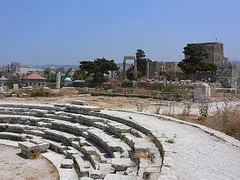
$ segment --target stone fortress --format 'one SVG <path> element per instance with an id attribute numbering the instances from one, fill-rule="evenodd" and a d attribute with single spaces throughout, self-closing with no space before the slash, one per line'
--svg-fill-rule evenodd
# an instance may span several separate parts
<path id="1" fill-rule="evenodd" d="M 229 58 L 224 57 L 224 51 L 223 44 L 218 42 L 210 42 L 208 43 L 202 43 L 205 49 L 208 54 L 208 59 L 207 57 L 206 62 L 211 63 L 213 63 L 217 65 L 216 78 L 216 82 L 226 82 L 233 88 L 238 89 L 238 82 L 237 84 L 238 78 L 238 71 L 236 66 L 231 63 L 228 59 Z"/>
<path id="2" fill-rule="evenodd" d="M 153 61 L 147 58 L 146 59 L 146 75 L 147 79 L 153 79 L 153 78 L 162 74 L 174 74 L 174 77 L 176 77 L 176 80 L 186 79 L 190 79 L 196 81 L 202 81 L 202 80 L 211 82 L 215 82 L 219 83 L 224 82 L 228 83 L 231 87 L 237 90 L 239 89 L 238 84 L 238 72 L 237 67 L 230 62 L 224 55 L 224 47 L 223 43 L 215 42 L 209 42 L 207 43 L 196 43 L 198 44 L 202 44 L 204 47 L 208 55 L 208 57 L 205 61 L 205 62 L 212 63 L 216 64 L 217 68 L 217 72 L 197 72 L 194 74 L 188 75 L 184 75 L 182 72 L 180 67 L 178 67 L 178 62 L 173 62 Z M 134 73 L 136 78 L 137 65 L 137 62 L 135 58 L 134 63 Z M 124 58 L 124 62 L 126 65 L 126 58 Z M 134 56 L 131 56 L 131 59 L 134 59 Z M 186 55 L 185 58 L 187 58 Z"/>

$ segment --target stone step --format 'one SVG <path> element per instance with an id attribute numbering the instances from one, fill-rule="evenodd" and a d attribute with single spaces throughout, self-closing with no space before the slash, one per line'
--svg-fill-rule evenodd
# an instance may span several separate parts
<path id="1" fill-rule="evenodd" d="M 90 127 L 82 125 L 78 124 L 80 123 L 76 123 L 60 120 L 53 120 L 51 123 L 51 128 L 54 129 L 70 133 L 77 135 L 81 135 L 89 129 L 90 129 Z"/>
<path id="2" fill-rule="evenodd" d="M 108 128 L 106 130 L 112 133 L 113 134 L 114 134 L 119 137 L 121 137 L 122 133 L 126 133 L 130 132 L 131 127 L 128 126 L 121 123 L 116 122 L 112 121 L 111 121 L 107 122 L 107 124 Z"/>
<path id="3" fill-rule="evenodd" d="M 52 162 L 57 169 L 60 177 L 59 179 L 64 180 L 78 180 L 78 175 L 74 168 L 63 168 L 65 165 L 65 167 L 70 165 L 70 166 L 74 163 L 72 159 L 66 159 L 65 156 L 62 155 L 49 150 L 48 151 L 48 152 L 42 154 L 43 156 Z"/>
<path id="4" fill-rule="evenodd" d="M 45 118 L 36 117 L 32 116 L 28 116 L 12 115 L 0 114 L 0 123 L 4 123 L 17 124 L 36 125 L 37 122 L 44 122 L 49 123 L 54 120 L 53 119 Z"/>
<path id="5" fill-rule="evenodd" d="M 48 110 L 36 109 L 32 109 L 29 111 L 29 115 L 32 116 L 40 117 L 44 117 L 46 113 L 47 114 L 49 111 Z"/>
<path id="6" fill-rule="evenodd" d="M 27 139 L 25 135 L 21 133 L 17 133 L 7 132 L 0 132 L 0 139 L 6 139 L 14 141 L 25 141 Z"/>
<path id="7" fill-rule="evenodd" d="M 16 102 L 6 102 L 0 101 L 0 107 L 7 107 L 20 108 L 25 107 L 23 108 L 36 109 L 48 110 L 52 110 L 54 109 L 54 105 L 52 104 L 46 104 L 30 103 L 26 103 L 20 102 L 22 103 Z"/>
<path id="8" fill-rule="evenodd" d="M 105 180 L 141 180 L 141 178 L 139 177 L 130 176 L 117 174 L 107 174 L 104 179 Z"/>
<path id="9" fill-rule="evenodd" d="M 55 130 L 51 129 L 46 129 L 48 130 L 44 130 L 44 138 L 50 139 L 53 140 L 60 142 L 62 142 L 66 144 L 71 146 L 73 140 L 79 139 L 78 138 L 78 137 L 72 134 L 68 133 Z"/>
<path id="10" fill-rule="evenodd" d="M 127 144 L 136 152 L 140 151 L 141 152 L 150 152 L 151 149 L 156 148 L 155 144 L 151 142 L 145 138 L 140 138 L 136 137 L 129 133 L 125 133 L 123 136 L 124 142 L 125 140 Z"/>
<path id="11" fill-rule="evenodd" d="M 113 169 L 114 167 L 116 171 L 124 171 L 128 168 L 134 166 L 134 165 L 130 158 L 113 158 L 111 162 Z"/>
<path id="12" fill-rule="evenodd" d="M 79 100 L 73 100 L 69 103 L 75 105 L 87 106 L 89 104 L 85 101 Z"/>
<path id="13" fill-rule="evenodd" d="M 128 158 L 132 150 L 130 147 L 119 139 L 113 137 L 107 134 L 103 131 L 99 129 L 94 128 L 87 131 L 90 139 L 99 144 L 113 157 L 115 157 L 114 154 L 114 152 L 119 152 L 124 156 Z"/>
<path id="14" fill-rule="evenodd" d="M 143 177 L 143 179 L 154 179 L 154 177 L 159 177 L 161 170 L 161 163 L 155 164 L 157 163 L 152 163 L 150 159 L 142 158 L 140 158 L 139 161 L 139 167 L 138 176 Z"/>
<path id="15" fill-rule="evenodd" d="M 100 112 L 101 110 L 101 108 L 93 106 L 86 106 L 78 105 L 66 104 L 66 108 L 65 110 L 66 112 L 70 112 L 80 114 L 91 114 L 91 112 Z"/>
<path id="16" fill-rule="evenodd" d="M 102 110 L 104 111 L 99 112 L 95 112 L 91 114 L 97 117 L 106 118 L 114 121 L 119 122 L 133 128 L 149 137 L 150 138 L 153 143 L 154 141 L 154 143 L 158 150 L 162 158 L 163 156 L 164 158 L 164 151 L 161 144 L 161 140 L 157 137 L 159 137 L 159 134 L 154 133 L 154 131 L 153 130 L 142 126 L 137 123 L 135 119 L 134 121 L 126 112 L 125 118 L 124 119 L 121 111 Z M 121 117 L 121 118 L 119 117 L 120 115 Z"/>
<path id="17" fill-rule="evenodd" d="M 94 169 L 91 164 L 84 156 L 85 155 L 78 153 L 80 154 L 73 154 L 72 156 L 74 161 L 79 169 L 79 170 L 81 174 L 81 176 L 85 177 L 89 177 L 90 174 Z"/>
<path id="18" fill-rule="evenodd" d="M 48 139 L 44 139 L 44 141 L 48 142 L 50 145 L 49 149 L 50 149 L 55 152 L 66 155 L 64 152 L 67 152 L 65 151 L 69 148 L 67 146 L 62 144 L 63 143 L 53 141 Z"/>
<path id="19" fill-rule="evenodd" d="M 37 126 L 33 126 L 18 124 L 1 123 L 0 123 L 0 132 L 6 131 L 18 133 L 24 133 L 25 130 L 33 130 L 37 128 Z"/>

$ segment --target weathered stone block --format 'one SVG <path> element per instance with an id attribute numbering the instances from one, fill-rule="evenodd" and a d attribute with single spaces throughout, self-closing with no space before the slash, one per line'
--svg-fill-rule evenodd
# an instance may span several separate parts
<path id="1" fill-rule="evenodd" d="M 126 170 L 127 168 L 133 166 L 133 162 L 129 159 L 131 158 L 113 158 L 112 161 L 112 167 L 113 167 L 118 171 Z"/>

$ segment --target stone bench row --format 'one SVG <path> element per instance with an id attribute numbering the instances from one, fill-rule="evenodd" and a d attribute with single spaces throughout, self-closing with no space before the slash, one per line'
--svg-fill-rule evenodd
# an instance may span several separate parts
<path id="1" fill-rule="evenodd" d="M 122 118 L 121 120 L 113 118 L 107 118 L 101 115 L 99 116 L 100 113 L 97 111 L 91 111 L 88 115 L 92 116 L 97 114 L 99 115 L 95 117 L 93 121 L 89 121 L 88 123 L 90 123 L 87 125 L 93 124 L 95 127 L 100 128 L 100 126 L 102 130 L 111 131 L 111 133 L 120 136 L 124 135 L 124 141 L 126 141 L 128 145 L 130 145 L 133 150 L 139 150 L 144 149 L 143 147 L 139 148 L 141 146 L 137 147 L 137 143 L 132 143 L 135 141 L 141 142 L 140 138 L 136 140 L 136 137 L 131 138 L 131 134 L 133 134 L 136 136 L 143 136 L 137 131 L 141 131 L 148 135 L 148 130 L 147 130 L 142 127 L 140 127 L 136 126 L 137 128 L 136 127 L 137 130 L 132 129 L 133 126 L 135 128 L 135 124 L 131 122 L 130 123 L 125 121 L 123 121 L 125 125 L 125 127 L 121 124 L 122 122 Z M 53 115 L 55 116 L 56 114 L 64 119 L 65 119 L 70 116 L 68 116 L 69 114 L 73 116 L 74 117 L 78 117 L 78 114 L 74 114 L 80 112 L 74 112 L 70 113 L 66 112 L 56 112 L 52 111 L 52 115 L 51 112 L 49 116 Z M 42 126 L 48 126 L 46 125 L 52 126 L 52 122 L 55 123 L 55 121 L 51 119 L 51 122 L 43 122 Z M 73 121 L 77 119 L 78 121 L 78 118 L 69 118 L 68 121 Z M 86 115 L 80 115 L 83 117 L 87 119 L 89 116 L 84 117 Z M 42 114 L 47 115 L 44 113 L 48 113 L 49 113 L 49 111 L 42 111 L 45 112 Z M 126 134 L 131 131 L 132 132 L 129 136 L 129 134 Z M 38 113 L 38 111 L 32 110 L 32 112 L 34 111 Z M 90 137 L 94 137 L 92 133 Z M 56 125 L 57 128 L 61 125 Z M 83 135 L 90 135 L 87 133 Z M 61 110 L 65 109 L 63 107 Z M 65 113 L 65 118 L 63 114 Z M 43 124 L 45 123 L 50 123 L 48 124 Z M 106 121 L 103 119 L 107 119 Z M 37 122 L 38 124 L 41 122 Z M 155 142 L 154 140 L 155 144 L 158 144 Z M 146 147 L 144 151 L 146 151 Z M 160 153 L 162 152 L 160 149 Z M 88 132 L 91 132 L 91 128 L 90 131 Z"/>
<path id="2" fill-rule="evenodd" d="M 90 128 L 86 126 L 78 124 L 79 123 L 71 123 L 64 121 L 44 118 L 40 118 L 39 120 L 44 122 L 36 122 L 37 120 L 38 119 L 34 118 L 33 117 L 35 125 L 42 127 L 48 127 L 50 128 L 68 132 L 79 135 L 83 135 L 83 132 L 85 132 Z M 134 132 L 131 134 L 139 134 L 136 136 L 140 136 L 140 133 L 133 129 L 134 130 L 130 131 L 132 129 L 131 128 L 125 125 L 123 125 L 119 123 L 111 121 L 110 121 L 105 124 L 104 128 L 101 129 L 106 130 L 120 137 L 125 133 L 129 132 Z M 15 123 L 19 123 L 20 120 L 25 121 L 26 121 L 25 117 L 19 118 L 19 117 L 14 116 L 11 118 L 16 119 Z M 96 127 L 100 126 L 101 121 L 99 122 L 95 122 L 96 124 L 93 123 L 95 126 Z M 9 115 L 7 116 L 3 116 L 5 119 L 6 117 L 5 122 L 6 122 L 8 118 L 8 121 L 10 117 Z M 32 118 L 27 117 L 27 121 L 31 120 Z M 139 144 L 142 144 L 143 140 L 142 142 L 139 142 Z M 129 145 L 129 143 L 131 141 L 127 141 Z M 135 147 L 135 150 L 139 149 Z M 148 143 L 144 143 L 143 145 L 146 144 Z M 85 136 L 87 135 L 85 134 L 84 134 Z M 1 120 L 1 116 L 0 118 Z"/>
<path id="3" fill-rule="evenodd" d="M 69 141 L 67 141 L 66 139 L 74 139 L 74 138 L 77 138 L 74 136 L 71 135 L 68 138 L 66 138 L 66 133 L 60 132 L 61 135 L 58 137 L 58 141 L 60 139 L 61 140 L 65 139 L 65 142 L 69 142 Z M 46 132 L 48 136 L 49 134 L 52 135 L 53 133 L 52 129 L 51 131 L 48 130 Z M 99 137 L 102 137 L 102 139 L 105 139 L 106 138 L 105 136 L 99 136 Z M 52 136 L 56 138 L 57 137 L 55 133 L 54 136 Z M 118 162 L 118 160 L 116 160 L 114 162 Z M 109 140 L 111 143 L 112 139 Z M 99 132 L 104 133 L 102 131 Z M 99 134 L 96 134 L 96 135 L 99 135 Z M 118 147 L 121 147 L 121 146 L 118 146 Z M 23 129 L 22 127 L 21 129 Z M 65 136 L 63 137 L 63 135 Z M 115 146 L 114 148 L 116 148 Z M 124 161 L 124 160 L 121 160 Z M 124 166 L 124 165 L 121 165 Z M 25 125 L 26 126 L 26 125 Z M 96 130 L 95 131 L 96 131 Z M 55 131 L 56 132 L 56 131 Z M 94 132 L 94 131 L 93 131 Z M 126 137 L 127 137 L 127 136 Z M 65 137 L 65 138 L 64 137 Z M 108 139 L 108 138 L 107 138 Z M 116 144 L 115 144 L 116 145 Z M 150 147 L 150 146 L 149 146 Z M 121 162 L 121 161 L 120 162 Z M 96 164 L 96 163 L 95 163 Z M 115 167 L 115 166 L 114 166 Z M 117 167 L 117 166 L 116 167 Z"/>
<path id="4" fill-rule="evenodd" d="M 48 139 L 44 139 L 37 137 L 33 136 L 29 136 L 25 134 L 21 133 L 22 134 L 17 133 L 5 132 L 0 132 L 0 138 L 9 139 L 15 141 L 25 141 L 21 143 L 19 143 L 19 146 L 26 155 L 26 151 L 27 152 L 38 149 L 36 145 L 31 142 L 37 142 L 44 141 L 46 145 L 47 144 L 50 144 L 50 149 L 56 152 L 63 154 L 64 156 L 70 158 L 71 156 L 77 165 L 82 176 L 92 177 L 94 179 L 99 178 L 103 176 L 103 171 L 101 174 L 101 171 L 95 172 L 95 170 L 89 161 L 84 156 L 82 153 L 69 146 L 63 145 L 61 144 L 63 143 L 56 142 Z M 73 166 L 71 161 L 63 161 L 65 162 L 61 163 L 61 167 L 68 168 Z M 10 138 L 13 137 L 15 138 Z M 102 164 L 101 167 L 103 166 Z"/>
<path id="5" fill-rule="evenodd" d="M 101 129 L 109 131 L 111 131 L 120 137 L 121 133 L 129 131 L 133 129 L 134 128 L 125 125 L 121 123 L 107 119 L 97 117 L 93 116 L 78 114 L 73 113 L 69 113 L 62 111 L 56 111 L 52 112 L 52 111 L 33 109 L 29 110 L 28 108 L 21 108 L 23 109 L 17 108 L 13 108 L 10 110 L 9 108 L 3 109 L 5 108 L 0 108 L 0 113 L 9 114 L 7 113 L 22 115 L 31 116 L 44 117 L 48 118 L 65 120 L 87 125 L 90 126 L 94 126 Z M 60 105 L 63 106 L 65 105 Z M 88 106 L 83 106 L 86 107 Z"/>
<path id="6" fill-rule="evenodd" d="M 61 145 L 61 144 L 44 139 L 44 145 L 49 144 L 47 143 L 51 144 L 51 149 L 59 152 L 61 151 L 66 157 L 72 157 L 76 163 L 83 177 L 84 176 L 88 176 L 94 179 L 98 179 L 103 177 L 107 174 L 109 173 L 113 173 L 116 171 L 121 171 L 125 170 L 133 165 L 132 161 L 129 158 L 124 160 L 125 159 L 119 158 L 110 158 L 107 162 L 103 163 L 96 163 L 94 168 L 93 168 L 91 163 L 89 163 L 83 154 L 75 149 L 70 147 Z M 28 148 L 28 151 L 32 150 L 37 148 L 31 143 L 32 142 L 43 142 L 37 138 L 33 139 L 33 135 L 30 139 L 30 140 L 31 142 L 18 143 L 20 144 L 19 145 L 22 149 L 23 150 L 27 148 Z M 88 155 L 86 156 L 93 156 L 95 151 L 90 149 L 86 147 L 82 147 Z M 23 134 L 19 135 L 15 133 L 3 132 L 6 134 L 13 136 L 24 136 Z M 64 163 L 64 167 L 68 167 L 71 166 L 71 163 Z M 0 132 L 0 136 L 1 138 L 1 134 Z M 137 172 L 137 168 L 135 168 L 136 170 Z M 56 149 L 57 146 L 57 150 Z"/>
<path id="7" fill-rule="evenodd" d="M 73 101 L 73 104 L 69 103 L 70 104 L 46 104 L 28 103 L 8 102 L 0 102 L 0 107 L 5 107 L 20 108 L 24 107 L 25 108 L 32 109 L 45 110 L 49 111 L 50 110 L 63 110 L 67 112 L 71 112 L 83 114 L 85 113 L 88 114 L 88 112 L 100 112 L 101 110 L 101 108 L 93 106 L 90 106 L 82 105 L 82 103 L 78 103 L 77 101 Z"/>

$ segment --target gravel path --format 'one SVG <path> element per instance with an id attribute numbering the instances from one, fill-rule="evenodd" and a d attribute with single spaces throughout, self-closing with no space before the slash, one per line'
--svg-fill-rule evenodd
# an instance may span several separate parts
<path id="1" fill-rule="evenodd" d="M 198 180 L 202 179 L 207 180 L 220 179 L 239 180 L 240 178 L 240 147 L 235 147 L 228 143 L 210 135 L 194 127 L 187 125 L 158 119 L 158 118 L 149 116 L 132 113 L 109 111 L 105 110 L 104 112 L 110 114 L 114 114 L 118 116 L 128 118 L 130 115 L 132 119 L 140 124 L 153 130 L 159 133 L 159 134 L 163 134 L 167 137 L 174 140 L 174 144 L 168 144 L 170 151 L 175 152 L 170 155 L 172 159 L 173 163 L 173 168 L 171 173 L 175 175 L 182 180 L 187 180 L 191 179 Z"/>

